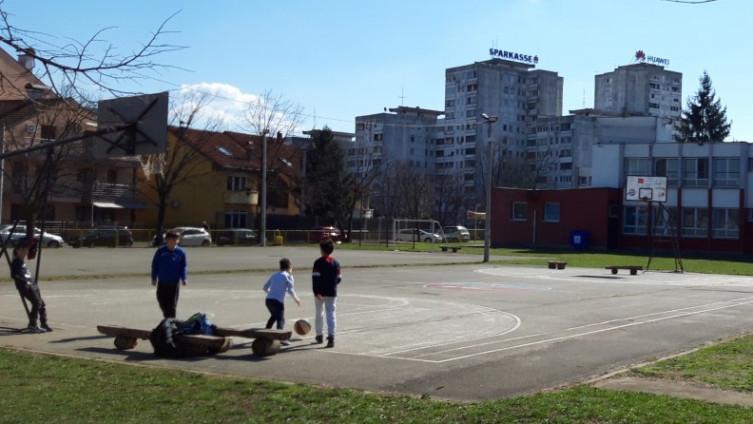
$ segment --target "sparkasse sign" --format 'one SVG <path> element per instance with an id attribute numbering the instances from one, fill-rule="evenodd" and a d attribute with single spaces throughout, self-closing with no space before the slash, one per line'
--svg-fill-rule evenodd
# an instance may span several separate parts
<path id="1" fill-rule="evenodd" d="M 494 48 L 490 48 L 489 53 L 492 57 L 513 60 L 525 63 L 534 64 L 534 65 L 538 63 L 539 59 L 537 55 L 530 55 L 507 51 Z"/>
<path id="2" fill-rule="evenodd" d="M 635 54 L 635 60 L 638 62 L 647 63 L 645 62 L 660 65 L 668 66 L 670 62 L 669 59 L 652 56 L 647 56 L 643 50 L 638 50 Z"/>

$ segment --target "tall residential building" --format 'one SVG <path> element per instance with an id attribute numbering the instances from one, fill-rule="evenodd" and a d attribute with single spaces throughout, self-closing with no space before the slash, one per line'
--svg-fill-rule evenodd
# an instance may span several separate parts
<path id="1" fill-rule="evenodd" d="M 445 112 L 441 111 L 414 107 L 400 106 L 386 110 L 381 113 L 356 117 L 355 141 L 349 148 L 347 152 L 347 167 L 351 173 L 360 174 L 376 169 L 402 164 L 427 172 L 433 164 L 429 155 L 429 146 L 437 126 L 437 118 Z"/>
<path id="2" fill-rule="evenodd" d="M 498 144 L 498 154 L 502 157 L 520 161 L 526 161 L 526 146 L 528 127 L 542 117 L 562 115 L 563 78 L 555 72 L 534 69 L 534 65 L 501 59 L 492 59 L 485 61 L 446 69 L 445 102 L 445 119 L 434 143 L 435 170 L 438 175 L 454 175 L 462 179 L 471 207 L 483 198 L 484 186 L 483 161 L 477 161 L 475 157 L 485 157 L 488 141 Z M 490 125 L 480 116 L 484 113 L 499 118 L 495 124 Z"/>
<path id="3" fill-rule="evenodd" d="M 682 73 L 667 70 L 662 66 L 646 63 L 637 63 L 618 67 L 614 71 L 601 74 L 595 76 L 595 101 L 594 108 L 598 110 L 625 115 L 645 115 L 676 119 L 681 116 L 682 106 Z"/>

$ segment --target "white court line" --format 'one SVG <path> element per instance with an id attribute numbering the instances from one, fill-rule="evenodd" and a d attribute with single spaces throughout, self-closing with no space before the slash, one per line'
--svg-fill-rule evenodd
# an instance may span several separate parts
<path id="1" fill-rule="evenodd" d="M 742 297 L 724 301 L 720 301 L 688 307 L 668 310 L 652 313 L 620 318 L 594 323 L 572 327 L 559 331 L 560 334 L 573 330 L 608 324 L 613 322 L 630 321 L 636 319 L 682 311 L 686 310 L 706 307 L 717 304 L 733 302 L 743 300 L 753 300 L 753 297 Z M 418 355 L 418 357 L 444 354 L 450 352 L 474 348 L 491 345 L 505 343 L 516 340 L 516 338 L 485 342 L 472 345 L 468 345 L 455 348 Z M 554 333 L 543 333 L 539 335 L 550 335 Z M 533 336 L 525 336 L 529 337 Z"/>
<path id="2" fill-rule="evenodd" d="M 465 355 L 434 361 L 437 363 L 443 363 L 495 353 L 537 345 L 572 339 L 595 334 L 612 331 L 624 328 L 664 321 L 682 317 L 696 315 L 708 312 L 736 307 L 746 305 L 753 304 L 753 300 L 744 302 L 714 308 L 710 308 L 699 311 L 690 312 L 648 320 L 635 322 L 587 332 L 579 333 L 573 335 L 556 337 L 538 341 L 521 344 L 513 346 Z M 401 359 L 407 359 L 402 357 L 394 357 Z"/>
<path id="3" fill-rule="evenodd" d="M 745 297 L 735 298 L 723 301 L 719 301 L 688 307 L 668 310 L 652 313 L 644 314 L 621 318 L 567 328 L 561 331 L 560 333 L 574 330 L 584 328 L 612 323 L 614 322 L 625 321 L 682 311 L 691 309 L 702 308 L 722 303 L 726 303 L 744 300 L 753 299 L 753 297 Z M 407 352 L 427 349 L 442 346 L 461 343 L 456 341 L 424 346 L 418 344 L 399 346 L 395 348 L 399 349 L 405 347 L 420 346 L 413 349 L 409 349 L 398 351 L 389 351 L 384 352 L 378 351 L 373 351 L 368 353 L 378 353 L 382 355 L 395 355 Z M 451 349 L 419 355 L 420 356 L 426 356 L 479 347 L 490 345 L 503 343 L 516 340 L 516 338 L 510 339 L 492 341 L 459 347 Z M 508 331 L 497 335 L 489 336 L 477 339 L 475 340 L 480 340 L 503 336 L 512 331 Z M 551 333 L 543 333 L 538 335 L 553 334 Z"/>
<path id="4" fill-rule="evenodd" d="M 515 331 L 521 326 L 522 322 L 518 316 L 504 311 L 486 311 L 479 314 L 490 315 L 494 313 L 500 313 L 512 317 L 515 323 L 513 327 L 495 335 L 484 337 L 482 339 L 493 337 L 501 337 Z M 454 342 L 447 342 L 434 344 L 426 346 L 414 347 L 414 348 L 395 351 L 388 351 L 379 354 L 386 356 L 397 355 L 403 353 L 420 350 L 460 343 L 463 341 L 456 341 Z M 405 345 L 396 348 L 409 347 L 409 345 Z"/>
<path id="5" fill-rule="evenodd" d="M 716 304 L 734 302 L 745 300 L 753 299 L 750 295 L 745 297 L 735 298 L 727 300 L 719 301 L 693 306 L 668 310 L 657 312 L 615 319 L 589 324 L 567 328 L 562 331 L 568 331 L 601 325 L 614 322 L 630 320 L 669 313 L 682 311 L 692 309 L 705 307 Z"/>

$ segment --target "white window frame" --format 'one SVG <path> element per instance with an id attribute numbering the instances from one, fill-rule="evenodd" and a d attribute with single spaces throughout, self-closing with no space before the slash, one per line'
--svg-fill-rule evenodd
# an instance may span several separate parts
<path id="1" fill-rule="evenodd" d="M 647 235 L 648 229 L 648 210 L 646 206 L 640 205 L 628 205 L 624 207 L 623 234 L 628 235 Z M 628 217 L 632 215 L 628 211 L 632 209 L 636 210 L 633 216 L 632 222 L 628 222 Z"/>
<path id="2" fill-rule="evenodd" d="M 709 167 L 708 158 L 704 157 L 697 157 L 693 158 L 683 158 L 683 185 L 690 187 L 703 187 L 708 186 L 709 176 Z M 706 162 L 706 177 L 699 177 L 698 164 L 705 160 Z"/>
<path id="3" fill-rule="evenodd" d="M 625 158 L 625 176 L 649 176 L 651 171 L 651 164 L 650 159 L 646 158 Z M 632 169 L 634 168 L 640 168 L 638 169 Z"/>
<path id="4" fill-rule="evenodd" d="M 688 207 L 683 208 L 682 217 L 682 236 L 688 238 L 706 238 L 708 235 L 708 222 L 709 216 L 707 208 L 697 208 Z M 688 223 L 691 221 L 687 219 L 687 214 L 692 211 L 693 213 L 692 223 Z M 705 220 L 701 219 L 705 211 Z"/>
<path id="5" fill-rule="evenodd" d="M 226 182 L 226 187 L 227 191 L 235 192 L 239 192 L 247 190 L 247 180 L 246 176 L 228 175 Z"/>
<path id="6" fill-rule="evenodd" d="M 712 208 L 712 237 L 715 239 L 739 239 L 739 210 L 735 208 Z M 722 226 L 718 227 L 716 225 L 718 218 L 721 218 L 723 222 Z"/>
<path id="7" fill-rule="evenodd" d="M 654 176 L 662 176 L 667 178 L 667 186 L 675 187 L 679 184 L 680 176 L 680 171 L 679 167 L 680 161 L 678 158 L 656 158 L 654 164 Z M 665 171 L 663 176 L 657 170 L 658 165 L 660 161 L 664 161 L 665 165 Z M 670 170 L 669 163 L 674 163 L 674 170 Z"/>
<path id="8" fill-rule="evenodd" d="M 714 158 L 713 161 L 714 186 L 719 187 L 736 187 L 739 185 L 740 169 L 740 165 L 739 158 L 731 157 L 725 157 L 723 158 Z"/>

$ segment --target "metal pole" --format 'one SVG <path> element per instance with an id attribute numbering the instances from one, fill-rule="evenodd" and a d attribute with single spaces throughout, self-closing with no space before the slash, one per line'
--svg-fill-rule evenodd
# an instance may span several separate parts
<path id="1" fill-rule="evenodd" d="M 267 131 L 266 129 L 262 131 L 262 164 L 261 211 L 261 246 L 266 248 L 266 231 L 267 197 Z"/>
<path id="2" fill-rule="evenodd" d="M 493 145 L 490 139 L 488 142 L 487 164 L 486 183 L 486 204 L 485 227 L 484 232 L 485 236 L 484 241 L 484 247 L 483 262 L 489 262 L 490 258 L 491 218 L 492 180 L 493 152 Z"/>
<path id="3" fill-rule="evenodd" d="M 5 162 L 4 158 L 0 160 L 0 224 L 2 221 L 3 212 L 4 190 L 4 182 Z M 0 130 L 0 155 L 5 153 L 5 145 L 4 141 L 5 135 L 5 123 Z"/>

